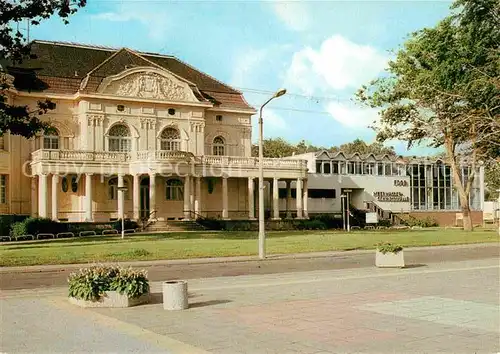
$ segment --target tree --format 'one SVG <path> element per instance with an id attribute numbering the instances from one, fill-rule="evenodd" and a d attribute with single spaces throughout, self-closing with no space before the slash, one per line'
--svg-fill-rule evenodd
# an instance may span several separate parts
<path id="1" fill-rule="evenodd" d="M 0 59 L 7 62 L 11 65 L 17 65 L 22 63 L 24 59 L 31 57 L 30 50 L 30 44 L 26 43 L 26 39 L 20 31 L 14 29 L 13 24 L 26 20 L 32 25 L 38 25 L 42 20 L 50 18 L 55 14 L 61 18 L 66 25 L 68 17 L 86 4 L 86 0 L 66 0 L 62 1 L 56 0 L 26 0 L 20 1 L 0 0 Z M 40 119 L 41 115 L 54 108 L 54 104 L 48 100 L 38 102 L 36 109 L 32 110 L 25 106 L 16 106 L 9 102 L 8 93 L 13 87 L 13 77 L 2 71 L 0 66 L 0 137 L 7 131 L 12 134 L 30 138 L 40 131 L 47 131 L 51 129 L 50 125 Z"/>
<path id="2" fill-rule="evenodd" d="M 360 139 L 356 139 L 352 142 L 340 145 L 339 149 L 337 150 L 342 151 L 348 154 L 352 154 L 357 153 L 362 155 L 371 153 L 375 155 L 382 155 L 386 154 L 391 156 L 395 156 L 396 154 L 393 147 L 387 147 L 383 145 L 383 144 L 379 142 L 375 142 L 371 144 L 367 144 L 367 143 Z"/>
<path id="3" fill-rule="evenodd" d="M 500 145 L 499 117 L 500 97 L 498 82 L 499 73 L 498 48 L 500 32 L 495 30 L 494 19 L 498 18 L 499 4 L 494 0 L 459 0 L 451 8 L 460 10 L 440 22 L 436 27 L 414 32 L 397 52 L 394 60 L 390 61 L 386 77 L 380 78 L 361 88 L 356 95 L 359 101 L 372 107 L 381 108 L 379 124 L 376 128 L 378 141 L 382 142 L 389 139 L 398 139 L 408 142 L 408 147 L 424 142 L 433 147 L 444 147 L 448 163 L 450 164 L 464 219 L 464 230 L 472 230 L 469 202 L 469 196 L 475 176 L 476 165 L 481 160 L 492 159 L 496 151 L 490 147 Z M 467 179 L 462 178 L 459 166 L 464 161 L 471 165 L 471 173 Z"/>
<path id="4" fill-rule="evenodd" d="M 485 166 L 485 179 L 486 191 L 485 200 L 497 200 L 499 195 L 500 183 L 500 161 L 493 160 Z"/>

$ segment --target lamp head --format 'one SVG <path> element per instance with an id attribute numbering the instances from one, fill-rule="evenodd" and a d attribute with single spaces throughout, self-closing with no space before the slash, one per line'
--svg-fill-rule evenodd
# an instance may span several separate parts
<path id="1" fill-rule="evenodd" d="M 281 89 L 275 93 L 274 97 L 278 97 L 282 96 L 287 93 L 286 89 Z"/>

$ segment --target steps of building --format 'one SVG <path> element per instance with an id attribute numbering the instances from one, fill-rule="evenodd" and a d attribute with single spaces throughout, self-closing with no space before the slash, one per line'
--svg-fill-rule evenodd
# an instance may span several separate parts
<path id="1" fill-rule="evenodd" d="M 171 231 L 199 231 L 206 230 L 206 228 L 199 224 L 195 221 L 190 220 L 182 221 L 168 221 L 159 220 L 152 222 L 146 227 L 144 231 L 148 232 Z"/>

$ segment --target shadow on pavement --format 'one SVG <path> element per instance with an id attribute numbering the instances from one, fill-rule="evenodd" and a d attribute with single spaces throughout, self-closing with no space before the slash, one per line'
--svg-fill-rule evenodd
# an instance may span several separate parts
<path id="1" fill-rule="evenodd" d="M 411 268 L 409 269 L 414 268 L 427 267 L 427 265 L 425 264 L 408 264 L 410 265 L 406 265 L 405 264 L 404 269 Z"/>
<path id="2" fill-rule="evenodd" d="M 195 302 L 189 301 L 189 308 L 196 308 L 216 305 L 228 303 L 232 302 L 229 300 L 211 300 L 209 301 L 203 301 Z M 150 295 L 150 299 L 149 304 L 162 304 L 163 302 L 163 295 L 160 291 L 160 293 L 151 293 Z M 188 298 L 192 299 L 190 298 L 196 297 L 196 295 L 189 293 Z"/>

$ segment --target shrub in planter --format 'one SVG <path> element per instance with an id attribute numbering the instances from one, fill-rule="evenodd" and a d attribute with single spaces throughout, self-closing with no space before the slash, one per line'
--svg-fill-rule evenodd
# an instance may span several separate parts
<path id="1" fill-rule="evenodd" d="M 82 300 L 86 302 L 97 302 L 102 300 L 106 297 L 108 292 L 115 292 L 120 295 L 124 295 L 128 299 L 138 299 L 145 295 L 149 294 L 149 283 L 146 272 L 115 266 L 92 266 L 92 267 L 80 269 L 79 271 L 71 274 L 68 279 L 69 287 L 69 299 Z"/>
<path id="2" fill-rule="evenodd" d="M 399 245 L 388 243 L 390 242 L 385 242 L 377 244 L 376 259 L 376 267 L 399 267 L 401 268 L 405 266 L 404 260 L 403 247 Z"/>

